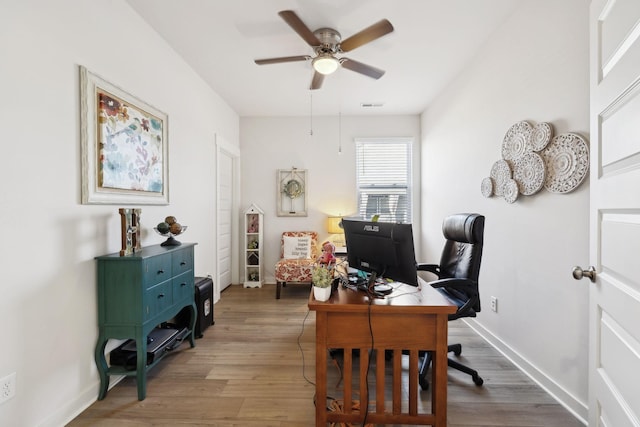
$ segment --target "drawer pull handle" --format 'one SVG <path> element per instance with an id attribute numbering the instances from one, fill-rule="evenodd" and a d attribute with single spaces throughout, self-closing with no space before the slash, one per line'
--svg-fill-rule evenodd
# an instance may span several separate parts
<path id="1" fill-rule="evenodd" d="M 158 295 L 158 299 L 164 298 L 165 296 L 165 294 L 164 293 L 161 293 Z"/>
<path id="2" fill-rule="evenodd" d="M 181 285 L 179 286 L 183 287 L 187 285 L 187 283 L 183 283 L 185 282 L 181 283 Z"/>
<path id="3" fill-rule="evenodd" d="M 185 261 L 183 261 L 179 264 L 182 266 L 183 266 L 187 264 Z"/>
<path id="4" fill-rule="evenodd" d="M 157 274 L 163 274 L 166 272 L 162 269 L 158 270 Z"/>

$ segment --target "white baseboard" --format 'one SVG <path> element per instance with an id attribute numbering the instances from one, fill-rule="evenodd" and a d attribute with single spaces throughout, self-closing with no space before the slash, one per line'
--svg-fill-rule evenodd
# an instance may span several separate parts
<path id="1" fill-rule="evenodd" d="M 38 425 L 38 427 L 55 427 L 67 425 L 69 423 L 90 406 L 97 401 L 97 400 L 100 385 L 99 380 L 89 387 L 82 393 L 49 416 Z M 125 376 L 111 376 L 110 380 L 109 390 L 117 384 L 125 378 Z"/>
<path id="2" fill-rule="evenodd" d="M 558 384 L 529 362 L 512 348 L 486 329 L 474 319 L 462 319 L 465 323 L 487 342 L 535 382 L 586 426 L 588 417 L 588 406 Z"/>

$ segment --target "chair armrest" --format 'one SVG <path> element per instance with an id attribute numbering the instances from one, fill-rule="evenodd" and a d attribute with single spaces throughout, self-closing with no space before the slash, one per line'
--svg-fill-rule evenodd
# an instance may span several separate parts
<path id="1" fill-rule="evenodd" d="M 469 293 L 473 295 L 477 295 L 477 282 L 473 280 L 469 279 L 459 278 L 446 278 L 428 282 L 429 285 L 435 288 L 450 288 L 463 291 Z"/>
<path id="2" fill-rule="evenodd" d="M 425 271 L 433 273 L 440 277 L 440 269 L 439 265 L 435 264 L 428 264 L 418 263 L 417 266 L 417 270 L 420 271 Z"/>
<path id="3" fill-rule="evenodd" d="M 474 307 L 477 302 L 477 298 L 471 298 L 458 308 L 457 312 L 449 316 L 449 320 L 453 320 L 464 317 L 476 317 L 476 311 Z"/>
<path id="4" fill-rule="evenodd" d="M 456 313 L 448 316 L 450 321 L 462 317 L 475 317 L 477 311 L 480 311 L 479 300 L 479 294 L 477 290 L 477 282 L 469 279 L 457 278 L 449 278 L 429 282 L 429 285 L 439 290 L 451 299 L 458 305 L 458 309 Z M 460 290 L 462 294 L 455 292 Z"/>

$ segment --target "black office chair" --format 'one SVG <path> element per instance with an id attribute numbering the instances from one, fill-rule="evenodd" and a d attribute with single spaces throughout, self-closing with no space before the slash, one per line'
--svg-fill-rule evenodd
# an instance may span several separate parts
<path id="1" fill-rule="evenodd" d="M 449 321 L 464 317 L 476 317 L 476 313 L 481 311 L 478 284 L 478 279 L 482 255 L 484 226 L 485 217 L 478 214 L 463 214 L 449 215 L 443 222 L 442 230 L 446 241 L 441 257 L 440 264 L 418 264 L 418 271 L 428 271 L 437 275 L 438 279 L 428 283 L 439 291 L 458 307 L 457 312 L 449 316 Z M 479 376 L 477 371 L 449 358 L 448 366 L 471 375 L 474 383 L 479 386 L 483 384 L 483 379 Z M 421 364 L 419 374 L 419 382 L 423 390 L 428 389 L 428 382 L 425 377 L 431 363 L 432 356 L 430 352 L 426 352 Z M 453 344 L 448 346 L 448 351 L 453 353 L 458 357 L 461 353 L 461 344 Z"/>

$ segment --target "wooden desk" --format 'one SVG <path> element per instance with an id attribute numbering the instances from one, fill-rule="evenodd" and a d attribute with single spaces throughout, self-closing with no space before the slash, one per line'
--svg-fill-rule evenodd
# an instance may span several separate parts
<path id="1" fill-rule="evenodd" d="M 315 301 L 312 291 L 308 303 L 310 310 L 316 311 L 316 426 L 326 426 L 326 422 L 363 422 L 364 412 L 352 408 L 354 399 L 369 403 L 366 421 L 371 423 L 392 424 L 418 424 L 446 427 L 447 393 L 447 348 L 448 316 L 457 309 L 440 294 L 421 280 L 421 289 L 403 284 L 394 284 L 394 292 L 383 299 L 374 299 L 370 305 L 366 292 L 339 288 L 326 303 Z M 344 360 L 342 365 L 344 387 L 342 412 L 330 412 L 326 410 L 327 388 L 327 361 L 328 349 L 343 349 Z M 430 390 L 432 397 L 430 413 L 418 413 L 419 390 L 418 377 L 421 350 L 433 351 L 432 384 Z M 408 404 L 402 405 L 402 351 L 409 352 L 409 373 Z M 372 347 L 376 351 L 371 353 L 376 360 L 370 365 L 375 374 L 375 401 L 369 401 L 366 376 L 369 359 L 369 351 Z M 360 380 L 354 393 L 352 381 L 352 352 L 355 348 L 360 350 Z M 392 363 L 392 397 L 390 402 L 385 402 L 385 363 Z M 385 361 L 385 351 L 394 353 L 389 361 Z"/>

